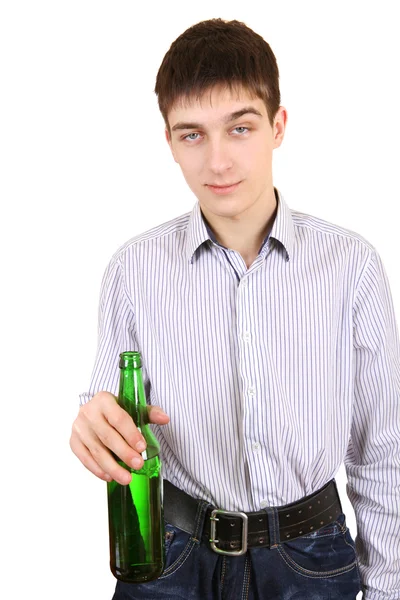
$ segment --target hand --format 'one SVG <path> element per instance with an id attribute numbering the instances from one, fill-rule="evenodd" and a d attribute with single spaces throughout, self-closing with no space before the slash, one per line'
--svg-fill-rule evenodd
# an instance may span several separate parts
<path id="1" fill-rule="evenodd" d="M 117 463 L 110 450 L 126 464 L 137 470 L 143 466 L 143 460 L 141 454 L 146 446 L 144 439 L 128 413 L 117 404 L 117 398 L 109 392 L 102 391 L 97 393 L 88 403 L 80 407 L 78 415 L 73 424 L 70 445 L 72 450 L 86 468 L 102 480 L 107 481 L 114 480 L 123 485 L 130 483 L 131 479 L 131 474 Z M 169 423 L 169 417 L 160 407 L 148 406 L 150 423 L 161 425 Z M 144 447 L 139 447 L 141 442 Z"/>

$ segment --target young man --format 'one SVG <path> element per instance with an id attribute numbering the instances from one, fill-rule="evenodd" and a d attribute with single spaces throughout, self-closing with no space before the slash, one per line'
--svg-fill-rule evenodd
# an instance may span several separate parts
<path id="1" fill-rule="evenodd" d="M 220 598 L 273 600 L 295 598 L 354 600 L 362 586 L 365 600 L 400 599 L 400 364 L 399 339 L 389 284 L 380 258 L 373 246 L 360 235 L 290 208 L 272 182 L 272 154 L 283 141 L 288 112 L 280 104 L 278 66 L 268 43 L 241 22 L 215 19 L 192 26 L 171 45 L 159 70 L 155 87 L 170 149 L 197 201 L 192 211 L 132 239 L 115 253 L 106 271 L 101 291 L 99 347 L 89 391 L 81 396 L 81 407 L 72 429 L 71 448 L 85 466 L 100 478 L 127 484 L 131 477 L 112 457 L 110 450 L 137 470 L 142 464 L 140 435 L 129 416 L 115 403 L 118 385 L 118 354 L 125 350 L 140 350 L 151 421 L 161 445 L 165 479 L 164 506 L 168 536 L 165 572 L 158 580 L 143 584 L 117 584 L 114 599 L 206 599 Z M 348 531 L 333 477 L 344 460 L 348 478 L 347 492 L 355 511 L 358 531 L 355 544 Z M 213 508 L 238 513 L 232 516 L 219 513 L 217 522 L 210 519 Z M 248 535 L 241 534 L 245 521 L 247 515 Z"/>

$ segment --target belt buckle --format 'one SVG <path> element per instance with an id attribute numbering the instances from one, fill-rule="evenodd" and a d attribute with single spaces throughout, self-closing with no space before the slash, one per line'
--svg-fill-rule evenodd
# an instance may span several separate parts
<path id="1" fill-rule="evenodd" d="M 246 553 L 247 549 L 248 518 L 246 514 L 242 512 L 233 512 L 220 509 L 214 509 L 211 514 L 210 521 L 211 519 L 210 536 L 210 543 L 212 550 L 216 552 L 216 553 L 233 556 L 238 556 Z M 229 516 L 239 517 L 243 520 L 242 531 L 242 545 L 241 549 L 233 551 L 226 551 L 219 548 L 215 545 L 220 541 L 216 537 L 216 522 L 220 520 L 215 516 L 218 514 L 223 514 Z"/>

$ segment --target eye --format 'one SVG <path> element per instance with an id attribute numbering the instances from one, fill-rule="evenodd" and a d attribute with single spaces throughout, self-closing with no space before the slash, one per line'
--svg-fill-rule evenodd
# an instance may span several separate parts
<path id="1" fill-rule="evenodd" d="M 199 136 L 200 134 L 196 132 L 191 132 L 193 133 L 188 134 L 181 139 L 185 141 L 192 142 L 196 141 L 200 138 L 196 137 L 190 137 L 193 136 Z M 242 126 L 237 126 L 239 127 L 235 127 L 233 131 L 242 130 L 238 132 L 237 137 L 242 135 L 250 131 L 250 128 Z"/>
<path id="2" fill-rule="evenodd" d="M 192 136 L 198 136 L 199 134 L 195 132 L 193 132 L 187 135 L 182 138 L 183 140 L 192 141 L 196 141 L 197 138 L 189 137 Z"/>

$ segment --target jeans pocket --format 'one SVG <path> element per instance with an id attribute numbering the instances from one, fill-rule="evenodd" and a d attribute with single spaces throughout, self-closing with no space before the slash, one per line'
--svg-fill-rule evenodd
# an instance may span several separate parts
<path id="1" fill-rule="evenodd" d="M 345 515 L 342 513 L 335 522 L 316 531 L 289 541 L 282 542 L 278 547 L 278 551 L 282 559 L 290 569 L 305 577 L 311 578 L 336 577 L 348 572 L 357 567 L 357 558 L 353 541 L 345 521 Z"/>
<path id="2" fill-rule="evenodd" d="M 165 539 L 164 543 L 165 557 L 165 564 L 163 572 L 159 579 L 161 579 L 169 576 L 176 572 L 185 562 L 191 553 L 196 543 L 190 534 L 170 524 L 166 523 L 165 526 Z"/>

